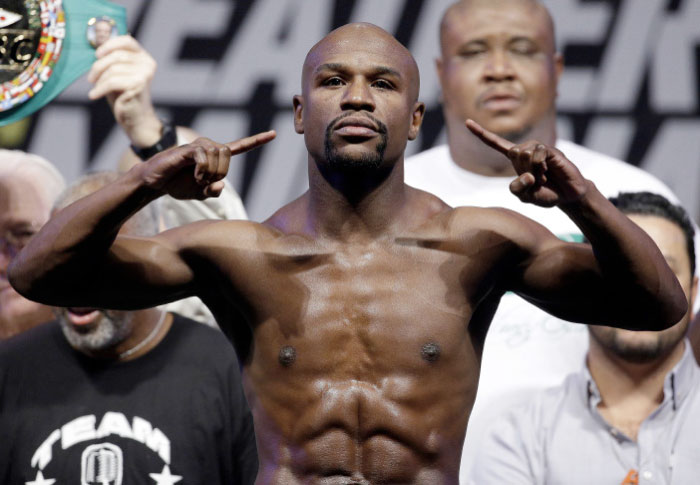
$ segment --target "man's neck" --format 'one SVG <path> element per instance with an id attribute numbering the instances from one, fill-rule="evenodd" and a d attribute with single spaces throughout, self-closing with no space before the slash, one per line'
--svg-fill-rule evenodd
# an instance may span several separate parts
<path id="1" fill-rule="evenodd" d="M 447 123 L 447 132 L 448 144 L 452 160 L 464 170 L 477 174 L 492 177 L 514 177 L 516 173 L 510 161 L 500 153 L 487 146 L 477 138 L 465 127 L 463 122 L 455 120 Z M 554 146 L 556 142 L 556 129 L 554 120 L 540 123 L 521 135 L 517 140 L 511 139 L 515 144 L 531 140 L 538 140 L 547 145 Z"/>
<path id="2" fill-rule="evenodd" d="M 98 352 L 90 353 L 86 352 L 88 356 L 98 359 L 104 360 L 124 362 L 133 360 L 147 353 L 157 346 L 163 339 L 168 332 L 172 324 L 173 318 L 172 314 L 168 313 L 157 308 L 151 308 L 143 310 L 135 311 L 131 335 L 116 345 Z"/>
<path id="3" fill-rule="evenodd" d="M 402 159 L 387 171 L 350 176 L 343 174 L 322 174 L 315 162 L 310 159 L 309 166 L 309 177 L 308 210 L 312 230 L 319 235 L 342 240 L 375 239 L 391 232 L 399 223 L 400 216 L 404 211 L 407 199 L 407 187 L 403 181 L 403 163 Z"/>
<path id="4" fill-rule="evenodd" d="M 619 429 L 635 441 L 641 423 L 660 405 L 664 396 L 664 383 L 667 375 L 681 359 L 684 353 L 685 343 L 682 341 L 667 354 L 651 362 L 643 363 L 635 363 L 623 360 L 618 356 L 600 346 L 592 337 L 586 363 L 600 393 L 601 399 L 598 409 L 609 424 Z"/>

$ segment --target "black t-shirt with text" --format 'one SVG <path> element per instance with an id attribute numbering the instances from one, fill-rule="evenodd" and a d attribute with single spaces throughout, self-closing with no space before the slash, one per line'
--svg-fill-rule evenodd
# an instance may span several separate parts
<path id="1" fill-rule="evenodd" d="M 105 362 L 89 358 L 70 347 L 56 322 L 41 325 L 0 344 L 0 483 L 16 485 L 90 484 L 103 485 L 152 484 L 248 484 L 254 482 L 258 466 L 251 413 L 242 391 L 240 372 L 234 350 L 221 333 L 176 314 L 172 327 L 158 346 L 139 358 L 125 363 Z"/>

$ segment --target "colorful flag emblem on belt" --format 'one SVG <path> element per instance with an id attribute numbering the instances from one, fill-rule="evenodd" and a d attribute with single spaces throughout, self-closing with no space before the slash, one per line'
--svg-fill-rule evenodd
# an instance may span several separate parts
<path id="1" fill-rule="evenodd" d="M 107 22 L 114 30 L 114 35 L 126 33 L 126 8 L 104 0 L 0 0 L 0 81 L 0 127 L 26 117 L 45 106 L 74 81 L 88 71 L 95 59 L 92 35 L 96 19 Z"/>

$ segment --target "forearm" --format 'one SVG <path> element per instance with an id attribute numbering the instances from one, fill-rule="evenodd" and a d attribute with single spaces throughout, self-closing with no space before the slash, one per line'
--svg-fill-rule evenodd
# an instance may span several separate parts
<path id="1" fill-rule="evenodd" d="M 57 212 L 11 263 L 8 273 L 11 283 L 19 292 L 32 299 L 45 302 L 47 292 L 54 296 L 66 288 L 65 281 L 72 281 L 96 268 L 107 255 L 123 223 L 134 213 L 159 196 L 160 192 L 149 187 L 142 175 L 142 166 L 137 166 L 113 183 Z"/>
<path id="2" fill-rule="evenodd" d="M 149 105 L 148 109 L 144 108 L 143 112 L 136 113 L 139 115 L 132 114 L 129 118 L 125 116 L 120 120 L 120 125 L 132 144 L 137 147 L 144 148 L 151 146 L 158 142 L 162 136 L 163 126 L 163 122 L 157 116 L 151 105 Z"/>
<path id="3" fill-rule="evenodd" d="M 666 328 L 676 323 L 685 313 L 687 305 L 681 286 L 656 245 L 647 234 L 617 209 L 600 193 L 592 182 L 588 181 L 586 191 L 578 201 L 559 206 L 577 225 L 591 244 L 606 286 L 615 302 L 622 308 L 635 310 L 620 312 L 622 317 L 629 320 L 625 322 L 616 322 L 623 326 L 642 328 L 652 325 L 656 329 Z"/>

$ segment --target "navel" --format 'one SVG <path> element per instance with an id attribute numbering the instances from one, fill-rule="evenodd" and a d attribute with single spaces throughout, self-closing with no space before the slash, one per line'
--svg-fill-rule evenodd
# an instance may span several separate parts
<path id="1" fill-rule="evenodd" d="M 294 347 L 290 346 L 283 346 L 280 350 L 278 355 L 278 359 L 280 364 L 285 367 L 289 367 L 295 362 L 296 358 L 296 351 Z"/>
<path id="2" fill-rule="evenodd" d="M 433 362 L 437 361 L 441 353 L 441 349 L 438 343 L 432 342 L 428 342 L 422 346 L 421 351 L 421 355 L 423 359 L 429 362 Z"/>

